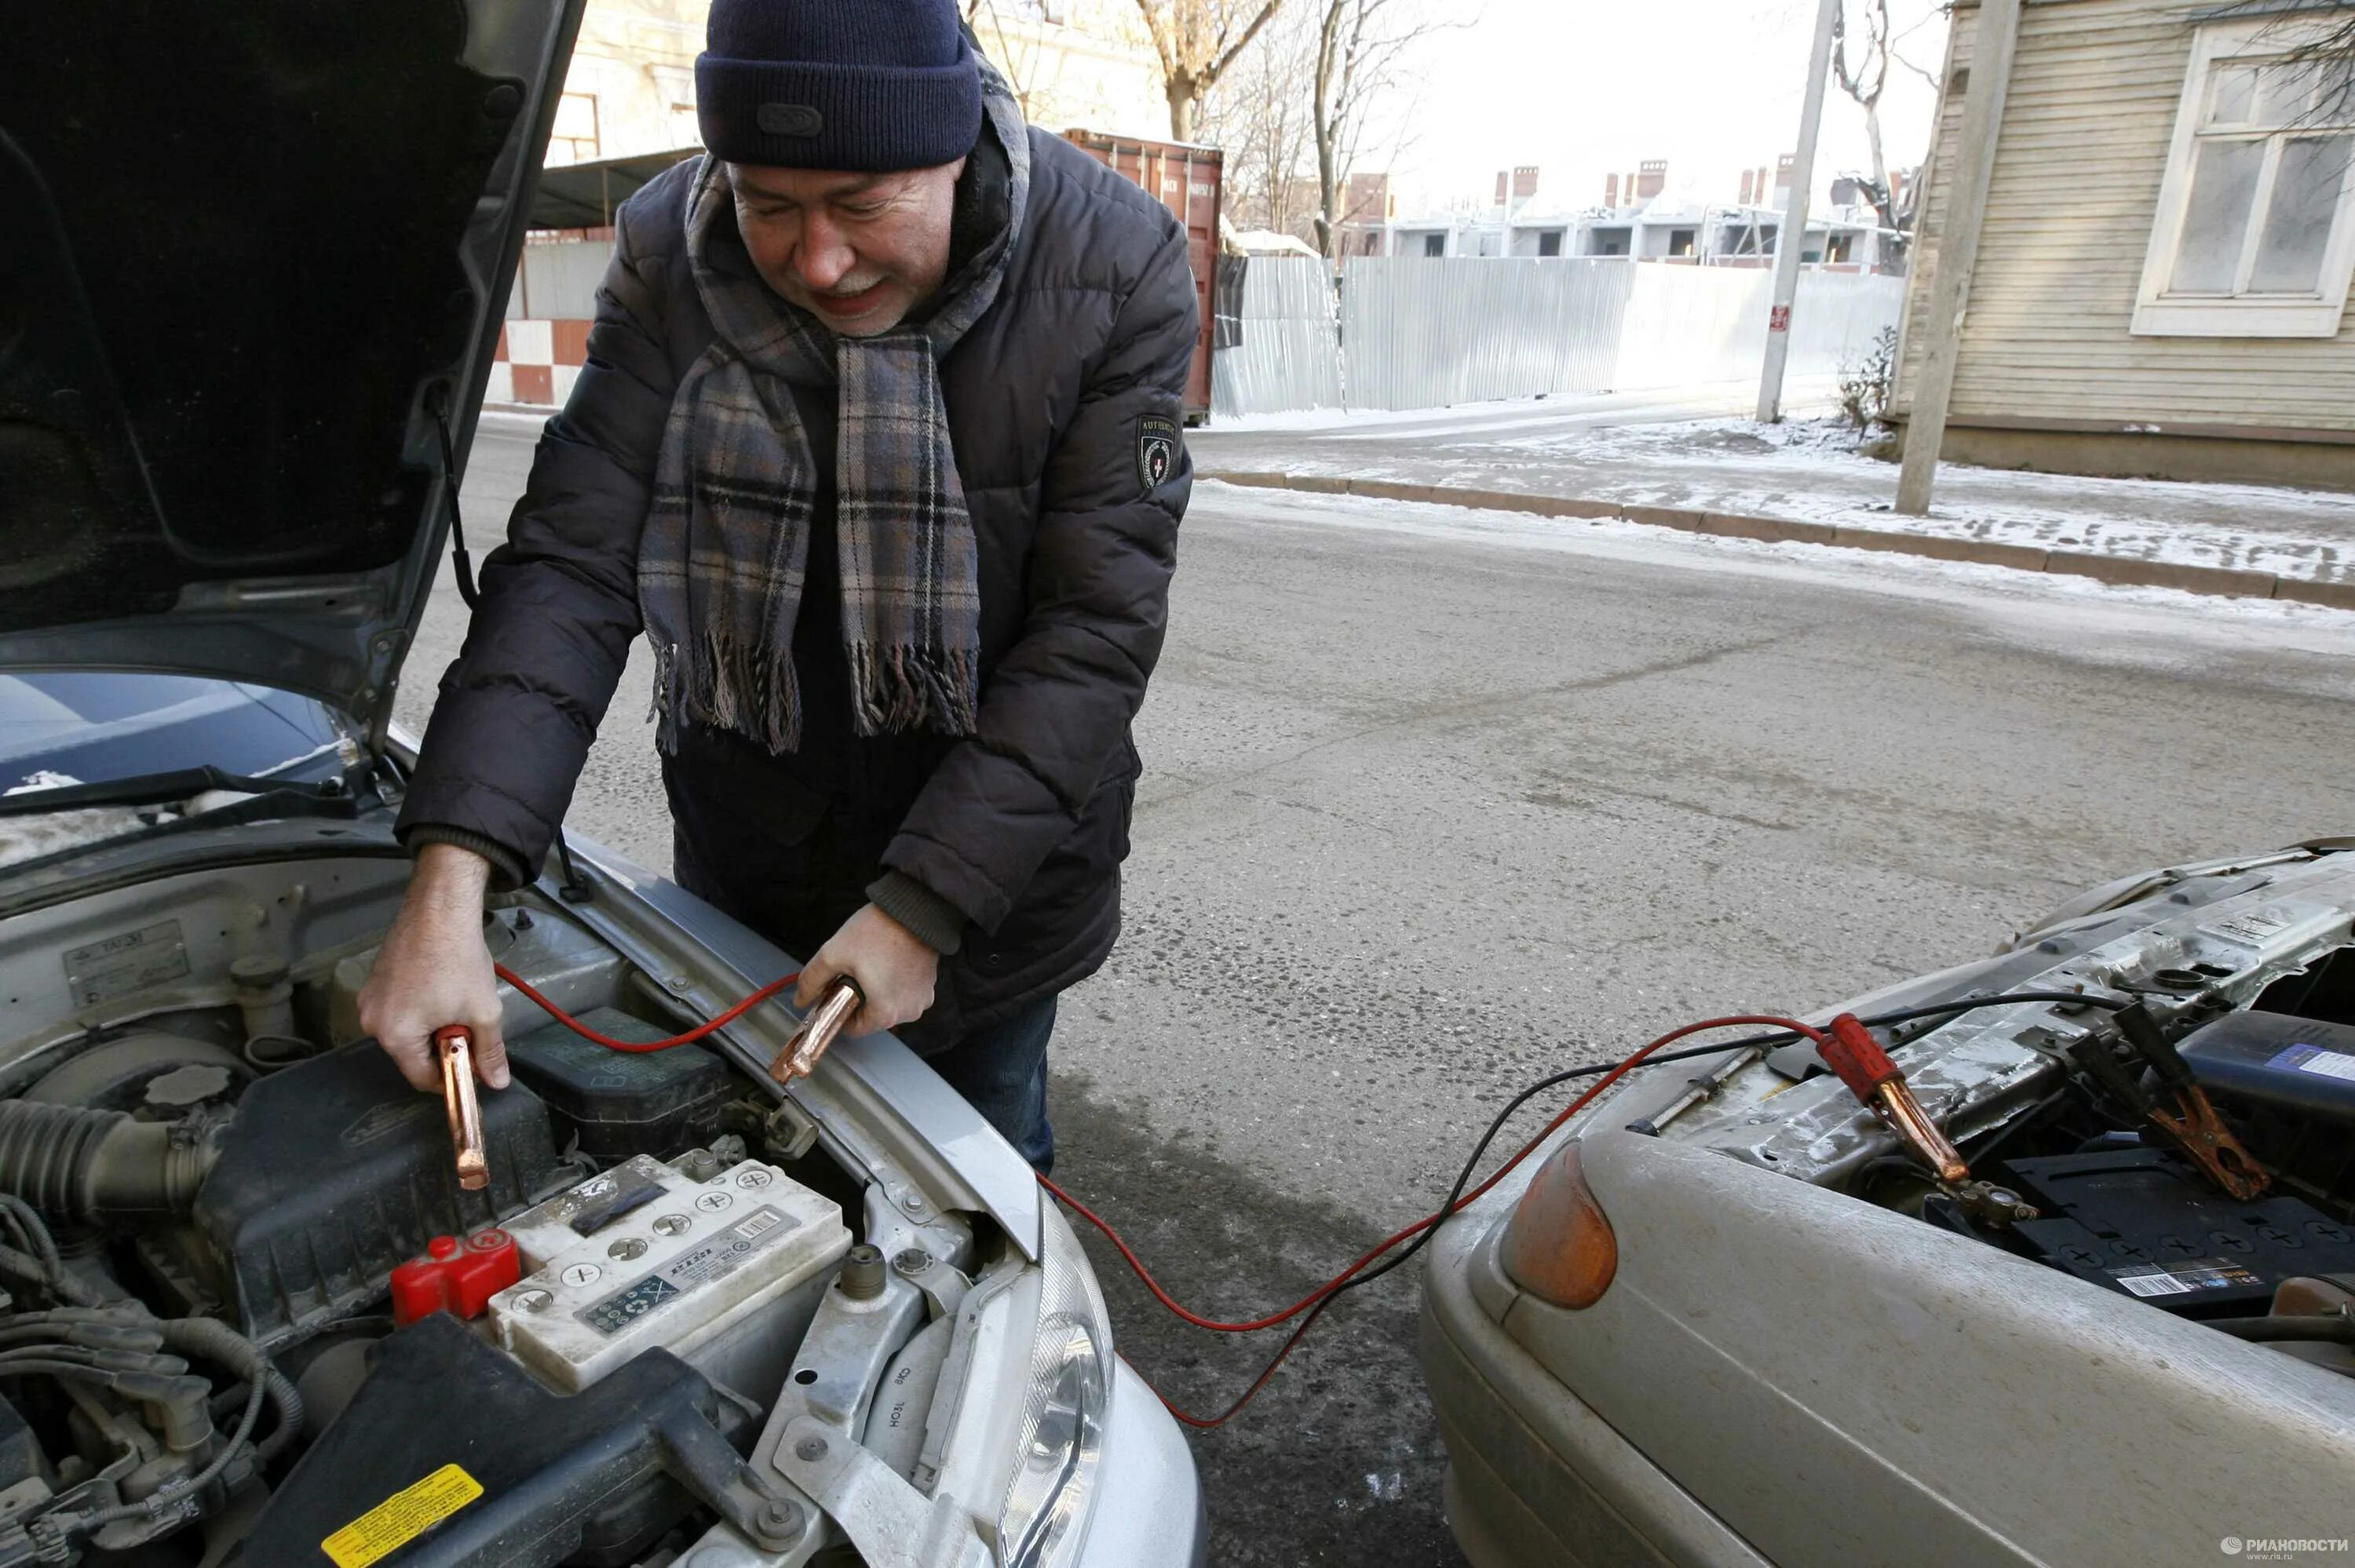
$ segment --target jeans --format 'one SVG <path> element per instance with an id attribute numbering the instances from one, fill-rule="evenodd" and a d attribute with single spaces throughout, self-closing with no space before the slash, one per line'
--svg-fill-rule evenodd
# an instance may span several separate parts
<path id="1" fill-rule="evenodd" d="M 1041 1175 L 1051 1173 L 1055 1144 L 1047 1109 L 1047 1047 L 1055 1022 L 1057 1000 L 1052 994 L 1003 1022 L 970 1034 L 943 1053 L 927 1058 L 929 1065 L 989 1121 Z"/>

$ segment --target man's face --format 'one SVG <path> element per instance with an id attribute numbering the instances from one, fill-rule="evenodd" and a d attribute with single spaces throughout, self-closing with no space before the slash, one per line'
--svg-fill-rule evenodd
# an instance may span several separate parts
<path id="1" fill-rule="evenodd" d="M 889 331 L 928 299 L 944 280 L 949 261 L 954 188 L 965 161 L 928 169 L 886 174 L 828 172 L 737 164 L 729 165 L 740 230 L 756 270 L 772 289 L 840 334 L 863 337 Z"/>

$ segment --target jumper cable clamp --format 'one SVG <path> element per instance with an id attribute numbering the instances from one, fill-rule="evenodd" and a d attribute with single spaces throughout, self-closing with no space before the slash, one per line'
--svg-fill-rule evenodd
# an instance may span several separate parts
<path id="1" fill-rule="evenodd" d="M 771 1077 L 783 1086 L 813 1073 L 819 1061 L 866 999 L 854 979 L 844 974 L 835 980 L 771 1064 Z"/>
<path id="2" fill-rule="evenodd" d="M 1936 1174 L 1941 1184 L 1953 1189 L 1966 1180 L 1970 1172 L 1962 1156 L 1913 1096 L 1902 1074 L 1860 1021 L 1852 1014 L 1844 1013 L 1831 1021 L 1818 1047 L 1818 1054 L 1861 1103 L 1873 1110 Z"/>
<path id="3" fill-rule="evenodd" d="M 442 1078 L 442 1089 L 455 1157 L 455 1169 L 462 1190 L 479 1191 L 488 1183 L 487 1156 L 472 1061 L 471 1033 L 464 1025 L 447 1025 L 436 1031 L 433 1039 Z"/>

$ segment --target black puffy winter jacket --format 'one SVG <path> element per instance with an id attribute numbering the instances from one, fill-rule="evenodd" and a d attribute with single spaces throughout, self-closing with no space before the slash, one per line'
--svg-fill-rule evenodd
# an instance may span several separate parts
<path id="1" fill-rule="evenodd" d="M 978 545 L 983 683 L 975 736 L 853 737 L 848 722 L 830 508 L 820 508 L 794 646 L 806 706 L 800 750 L 773 757 L 738 736 L 683 726 L 677 756 L 665 758 L 681 883 L 802 956 L 870 897 L 946 952 L 934 1008 L 901 1035 L 922 1050 L 940 1049 L 1092 972 L 1113 947 L 1137 758 L 1128 732 L 1163 641 L 1168 585 L 1192 471 L 1180 444 L 1156 483 L 1153 440 L 1176 431 L 1199 320 L 1184 230 L 1159 204 L 1059 137 L 1032 129 L 1028 207 L 996 302 L 943 360 L 941 374 L 955 454 Z M 461 655 L 446 673 L 400 823 L 406 842 L 442 839 L 483 850 L 509 884 L 544 861 L 640 626 L 634 563 L 666 418 L 677 381 L 714 338 L 687 269 L 683 216 L 696 165 L 690 160 L 625 202 L 581 376 L 564 410 L 549 421 L 506 544 L 483 564 L 481 599 Z M 832 387 L 794 388 L 815 456 L 830 467 L 836 418 Z"/>

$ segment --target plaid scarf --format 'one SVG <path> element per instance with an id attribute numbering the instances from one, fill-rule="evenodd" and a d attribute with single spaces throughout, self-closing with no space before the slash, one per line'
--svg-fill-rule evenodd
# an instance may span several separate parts
<path id="1" fill-rule="evenodd" d="M 705 156 L 685 216 L 688 264 L 717 337 L 681 380 L 668 415 L 637 565 L 640 610 L 656 657 L 654 705 L 661 747 L 676 752 L 679 719 L 735 732 L 778 754 L 799 747 L 803 708 L 791 652 L 817 494 L 815 465 L 788 382 L 829 379 L 837 387 L 837 538 L 854 727 L 860 736 L 924 728 L 954 736 L 975 731 L 978 696 L 979 605 L 975 538 L 954 455 L 937 364 L 996 297 L 1028 196 L 1028 147 L 1020 114 L 1002 78 L 984 62 L 986 132 L 1000 142 L 1011 173 L 1007 225 L 947 282 L 931 309 L 876 337 L 837 337 L 751 276 L 719 270 L 709 253 L 715 232 L 733 235 L 733 198 L 725 164 Z"/>

